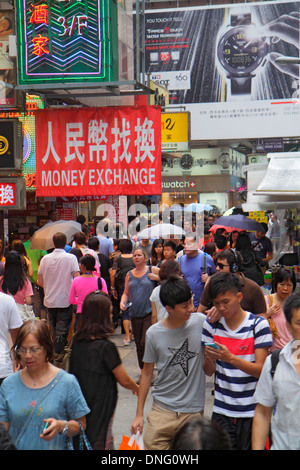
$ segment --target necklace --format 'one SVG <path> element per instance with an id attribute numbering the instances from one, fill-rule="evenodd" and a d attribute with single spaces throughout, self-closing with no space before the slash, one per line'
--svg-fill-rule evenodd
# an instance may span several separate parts
<path id="1" fill-rule="evenodd" d="M 33 380 L 32 384 L 34 387 L 38 385 L 37 384 L 40 380 L 44 374 L 45 373 L 45 377 L 47 376 L 48 368 L 48 364 L 46 364 L 45 369 L 43 369 L 40 375 L 35 379 L 32 378 L 29 373 L 27 369 L 27 373 L 31 380 Z M 46 371 L 46 373 L 44 372 Z"/>

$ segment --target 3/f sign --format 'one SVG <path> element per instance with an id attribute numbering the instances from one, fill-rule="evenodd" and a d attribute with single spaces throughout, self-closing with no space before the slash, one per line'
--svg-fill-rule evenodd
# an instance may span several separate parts
<path id="1" fill-rule="evenodd" d="M 161 113 L 161 149 L 166 152 L 183 151 L 188 151 L 190 147 L 190 112 L 174 112 L 170 113 Z"/>

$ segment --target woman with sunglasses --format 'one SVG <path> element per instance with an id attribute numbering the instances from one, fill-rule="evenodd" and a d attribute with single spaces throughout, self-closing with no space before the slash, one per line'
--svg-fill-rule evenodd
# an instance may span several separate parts
<path id="1" fill-rule="evenodd" d="M 85 429 L 85 415 L 90 412 L 76 378 L 65 371 L 54 366 L 51 362 L 53 358 L 53 343 L 49 328 L 42 320 L 29 320 L 22 325 L 16 338 L 13 348 L 16 362 L 21 366 L 20 370 L 6 378 L 2 383 L 0 390 L 0 420 L 8 431 L 15 445 L 18 450 L 61 450 L 66 449 L 67 437 L 71 437 L 80 433 L 80 424 Z"/>

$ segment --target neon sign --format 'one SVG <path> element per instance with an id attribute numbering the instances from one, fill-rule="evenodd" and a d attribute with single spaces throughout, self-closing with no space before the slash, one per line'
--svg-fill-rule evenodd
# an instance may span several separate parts
<path id="1" fill-rule="evenodd" d="M 17 0 L 18 47 L 19 84 L 63 83 L 68 82 L 110 81 L 118 79 L 117 57 L 118 53 L 117 12 L 117 2 L 113 0 Z"/>

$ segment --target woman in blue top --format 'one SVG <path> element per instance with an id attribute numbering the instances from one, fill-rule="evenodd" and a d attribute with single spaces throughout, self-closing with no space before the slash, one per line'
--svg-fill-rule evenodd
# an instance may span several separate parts
<path id="1" fill-rule="evenodd" d="M 53 358 L 53 343 L 48 326 L 42 320 L 31 320 L 24 323 L 19 330 L 14 346 L 16 361 L 20 363 L 22 367 L 20 371 L 13 374 L 3 381 L 0 390 L 0 420 L 7 429 L 18 450 L 61 450 L 66 449 L 66 439 L 80 433 L 80 424 L 85 429 L 85 416 L 90 411 L 84 398 L 77 380 L 74 376 L 56 367 L 50 362 Z"/>

